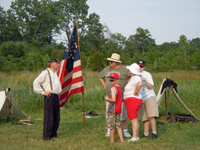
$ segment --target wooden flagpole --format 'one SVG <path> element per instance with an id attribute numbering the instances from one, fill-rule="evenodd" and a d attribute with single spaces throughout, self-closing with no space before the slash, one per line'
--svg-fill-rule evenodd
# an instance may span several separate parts
<path id="1" fill-rule="evenodd" d="M 84 124 L 84 128 L 86 131 L 85 118 L 85 114 L 84 101 L 84 92 L 82 92 L 82 96 L 83 108 L 83 116 Z M 77 29 L 78 43 L 79 54 L 80 56 L 80 49 L 79 40 L 78 27 L 78 21 L 76 21 L 75 25 Z"/>
<path id="2" fill-rule="evenodd" d="M 85 119 L 85 115 L 84 102 L 84 92 L 82 92 L 82 96 L 83 108 L 83 114 L 84 124 L 84 128 L 86 131 Z"/>

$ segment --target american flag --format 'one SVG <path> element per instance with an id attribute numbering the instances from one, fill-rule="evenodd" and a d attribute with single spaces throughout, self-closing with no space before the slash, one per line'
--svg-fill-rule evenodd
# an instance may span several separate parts
<path id="1" fill-rule="evenodd" d="M 60 80 L 62 88 L 62 91 L 59 96 L 60 103 L 60 107 L 64 106 L 64 105 L 72 94 L 83 92 L 84 92 L 84 87 L 82 73 L 81 67 L 81 63 L 79 51 L 78 40 L 77 27 L 75 24 L 68 46 L 65 51 L 61 61 L 60 64 L 59 70 L 58 70 L 57 74 Z"/>

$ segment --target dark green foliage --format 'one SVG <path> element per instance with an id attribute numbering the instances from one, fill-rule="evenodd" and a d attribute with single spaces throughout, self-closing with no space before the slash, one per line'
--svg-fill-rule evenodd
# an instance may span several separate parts
<path id="1" fill-rule="evenodd" d="M 25 43 L 19 42 L 16 43 L 12 41 L 8 42 L 4 42 L 0 47 L 0 52 L 1 56 L 5 57 L 9 57 L 7 56 L 12 55 L 14 57 L 20 58 L 25 56 L 26 52 L 25 45 L 26 47 Z"/>
<path id="2" fill-rule="evenodd" d="M 148 50 L 147 47 L 150 46 L 155 46 L 155 40 L 151 38 L 152 36 L 148 30 L 149 29 L 143 29 L 140 27 L 136 29 L 136 34 L 134 35 L 133 36 L 134 39 L 133 40 L 134 45 L 138 52 L 143 53 L 147 51 Z"/>
<path id="3" fill-rule="evenodd" d="M 199 61 L 200 53 L 200 38 L 198 37 L 188 41 L 186 35 L 180 35 L 179 40 L 174 42 L 166 42 L 157 46 L 149 30 L 138 27 L 134 33 L 127 38 L 119 33 L 111 33 L 108 27 L 101 24 L 100 21 L 100 17 L 97 13 L 88 14 L 88 9 L 87 0 L 63 0 L 57 1 L 47 0 L 16 0 L 11 3 L 10 9 L 6 11 L 0 5 L 0 71 L 10 72 L 26 70 L 34 71 L 42 68 L 46 68 L 46 63 L 49 58 L 57 58 L 61 60 L 66 48 L 65 45 L 67 44 L 76 20 L 78 21 L 79 29 L 79 39 L 81 55 L 82 63 L 82 68 L 87 67 L 97 71 L 101 70 L 104 66 L 109 65 L 106 58 L 110 57 L 112 53 L 116 53 L 120 54 L 122 63 L 124 65 L 129 65 L 136 62 L 139 59 L 145 59 L 148 70 L 152 72 L 159 72 L 177 70 L 200 70 L 200 65 Z M 54 37 L 61 33 L 61 31 L 66 33 L 66 38 L 65 44 L 62 42 L 60 44 L 56 43 Z M 104 37 L 106 32 L 107 38 Z"/>
<path id="4" fill-rule="evenodd" d="M 189 58 L 190 64 L 191 62 L 191 67 L 190 68 L 194 69 L 196 71 L 198 69 L 200 69 L 200 52 L 194 52 L 193 55 Z"/>
<path id="5" fill-rule="evenodd" d="M 39 49 L 35 46 L 38 46 L 37 43 L 31 45 L 27 43 L 23 42 L 15 42 L 9 41 L 11 42 L 5 42 L 1 45 L 0 46 L 0 62 L 1 64 L 0 71 L 10 72 L 26 70 L 33 71 L 43 68 L 46 68 L 47 66 L 47 62 L 49 59 L 50 58 L 58 58 L 60 61 L 62 57 L 63 56 L 65 47 L 64 47 L 60 45 L 53 44 L 42 48 L 41 46 Z"/>
<path id="6" fill-rule="evenodd" d="M 87 59 L 84 52 L 82 52 L 80 53 L 81 63 L 81 67 L 84 68 L 86 67 L 87 63 Z"/>
<path id="7" fill-rule="evenodd" d="M 84 52 L 86 54 L 84 55 L 88 57 L 90 54 L 89 45 L 87 39 L 84 37 L 80 36 L 79 45 L 80 43 L 80 48 L 81 52 Z"/>
<path id="8" fill-rule="evenodd" d="M 33 71 L 37 70 L 41 68 L 41 66 L 44 68 L 48 66 L 46 65 L 48 60 L 49 60 L 49 58 L 47 54 L 43 56 L 40 55 L 40 53 L 36 53 L 30 52 L 31 53 L 27 53 L 26 58 L 26 66 L 27 70 Z"/>
<path id="9" fill-rule="evenodd" d="M 117 53 L 115 46 L 114 45 L 108 49 L 108 53 L 107 58 L 110 58 L 113 53 Z"/>
<path id="10" fill-rule="evenodd" d="M 90 56 L 90 66 L 93 71 L 99 71 L 103 69 L 104 67 L 104 59 L 102 53 L 98 52 L 96 52 Z"/>
<path id="11" fill-rule="evenodd" d="M 111 34 L 111 39 L 110 39 L 114 45 L 115 45 L 117 50 L 123 50 L 125 46 L 126 36 L 125 38 L 122 34 L 118 33 L 114 33 L 116 34 Z"/>
<path id="12" fill-rule="evenodd" d="M 189 43 L 191 44 L 189 45 L 194 45 L 195 47 L 200 48 L 200 38 L 194 38 L 196 39 L 192 39 Z"/>
<path id="13" fill-rule="evenodd" d="M 103 26 L 100 22 L 100 16 L 95 13 L 91 13 L 93 14 L 90 14 L 88 19 L 86 20 L 87 28 L 87 33 L 86 37 L 88 41 L 89 45 L 97 50 L 100 50 L 101 48 L 101 44 L 103 44 L 104 40 Z"/>

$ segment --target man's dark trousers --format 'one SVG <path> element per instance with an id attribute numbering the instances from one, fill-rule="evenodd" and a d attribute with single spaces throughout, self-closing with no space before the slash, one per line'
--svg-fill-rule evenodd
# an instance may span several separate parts
<path id="1" fill-rule="evenodd" d="M 60 109 L 59 98 L 57 94 L 51 94 L 51 96 L 47 97 L 48 96 L 44 96 L 44 114 L 43 131 L 43 140 L 49 140 L 54 137 L 57 137 L 57 131 L 59 126 L 60 118 Z"/>

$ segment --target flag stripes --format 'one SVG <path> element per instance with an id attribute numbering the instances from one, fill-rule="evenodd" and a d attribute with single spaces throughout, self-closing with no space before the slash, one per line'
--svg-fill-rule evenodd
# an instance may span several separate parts
<path id="1" fill-rule="evenodd" d="M 78 42 L 77 29 L 75 25 L 74 29 L 71 39 L 61 61 L 59 70 L 58 71 L 58 76 L 60 80 L 62 87 L 62 91 L 59 96 L 60 102 L 60 107 L 64 106 L 64 105 L 72 94 L 83 92 L 84 92 L 84 87 L 82 73 L 81 66 L 80 53 L 79 55 Z"/>

